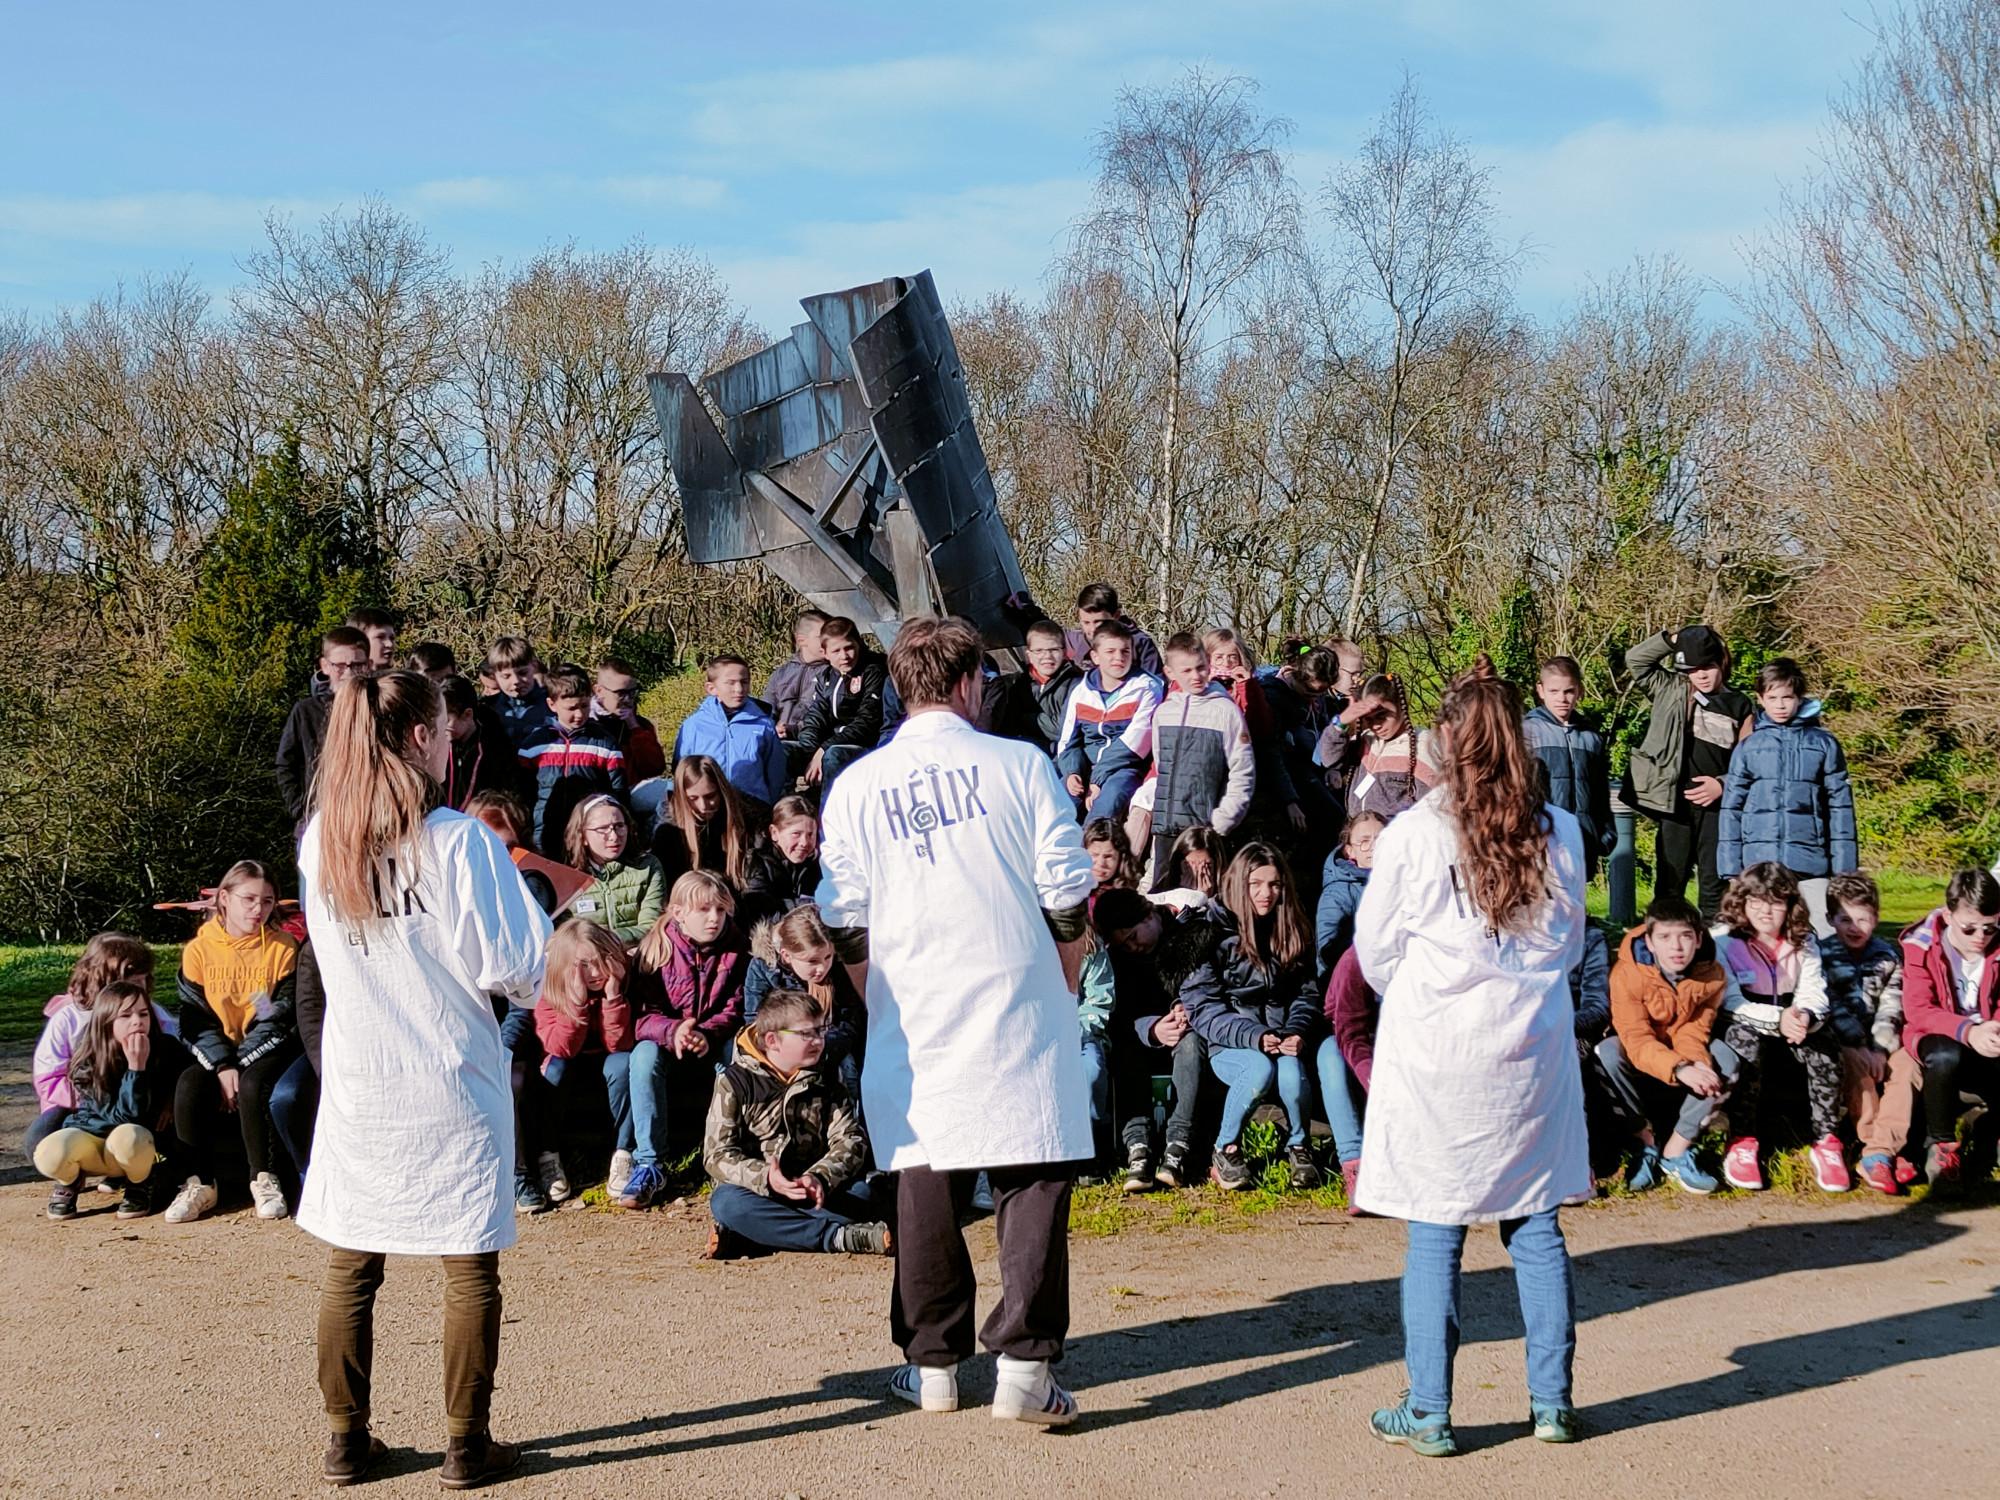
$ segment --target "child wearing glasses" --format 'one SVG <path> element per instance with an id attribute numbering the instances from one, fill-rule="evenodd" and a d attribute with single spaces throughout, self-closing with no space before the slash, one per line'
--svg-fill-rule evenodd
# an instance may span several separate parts
<path id="1" fill-rule="evenodd" d="M 855 1105 L 833 1069 L 822 1067 L 829 1019 L 816 997 L 800 989 L 775 987 L 764 996 L 753 1020 L 737 1037 L 735 1061 L 716 1078 L 704 1135 L 703 1162 L 715 1185 L 709 1199 L 714 1225 L 707 1254 L 714 1259 L 759 1249 L 888 1254 L 890 1233 L 869 1202 L 861 1177 L 868 1147 Z"/>

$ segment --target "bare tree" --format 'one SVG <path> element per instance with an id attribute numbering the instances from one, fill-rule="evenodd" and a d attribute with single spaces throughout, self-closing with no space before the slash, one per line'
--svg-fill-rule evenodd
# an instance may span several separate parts
<path id="1" fill-rule="evenodd" d="M 1334 373 L 1350 385 L 1357 416 L 1364 421 L 1360 451 L 1365 466 L 1367 520 L 1356 550 L 1344 621 L 1349 636 L 1360 627 L 1378 544 L 1403 472 L 1409 447 L 1433 417 L 1447 410 L 1456 398 L 1451 371 L 1472 369 L 1503 329 L 1491 310 L 1505 299 L 1515 257 L 1495 248 L 1490 236 L 1489 169 L 1478 166 L 1462 143 L 1434 127 L 1412 82 L 1407 79 L 1353 164 L 1331 175 L 1322 195 L 1338 238 L 1332 256 L 1341 281 L 1328 305 L 1337 319 L 1330 340 Z"/>
<path id="2" fill-rule="evenodd" d="M 1254 110 L 1256 83 L 1240 76 L 1213 77 L 1196 68 L 1170 88 L 1129 88 L 1121 92 L 1113 122 L 1099 139 L 1096 209 L 1080 228 L 1070 261 L 1074 269 L 1113 268 L 1135 296 L 1164 363 L 1157 468 L 1152 480 L 1151 508 L 1157 539 L 1156 606 L 1164 618 L 1173 604 L 1180 531 L 1183 410 L 1191 374 L 1210 350 L 1240 282 L 1295 241 L 1297 208 L 1279 147 L 1289 124 Z"/>

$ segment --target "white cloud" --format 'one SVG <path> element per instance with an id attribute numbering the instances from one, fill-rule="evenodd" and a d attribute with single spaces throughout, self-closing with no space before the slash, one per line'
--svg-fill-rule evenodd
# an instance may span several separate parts
<path id="1" fill-rule="evenodd" d="M 954 193 L 909 199 L 890 216 L 872 220 L 818 221 L 797 225 L 786 236 L 786 247 L 774 253 L 714 254 L 720 272 L 756 322 L 775 334 L 801 321 L 800 297 L 930 268 L 945 301 L 970 300 L 1003 289 L 1029 290 L 1037 286 L 1073 222 L 1087 208 L 1091 184 L 1083 179 L 1058 178 L 1038 182 L 974 187 Z"/>
<path id="2" fill-rule="evenodd" d="M 1547 306 L 1572 298 L 1588 279 L 1616 271 L 1639 255 L 1673 254 L 1692 274 L 1729 284 L 1742 279 L 1742 247 L 1769 225 L 1783 186 L 1798 180 L 1812 167 L 1819 135 L 1816 121 L 1798 120 L 1755 125 L 1633 124 L 1602 121 L 1566 136 L 1545 148 L 1486 149 L 1480 154 L 1493 165 L 1498 234 L 1504 239 L 1528 238 L 1533 255 L 1523 271 L 1520 293 L 1529 306 Z"/>
<path id="3" fill-rule="evenodd" d="M 337 200 L 310 198 L 276 198 L 191 191 L 171 191 L 94 197 L 19 195 L 0 197 L 0 236 L 21 243 L 78 243 L 128 245 L 179 250 L 246 246 L 261 236 L 265 220 L 270 213 L 302 217 L 323 213 L 337 205 Z"/>
<path id="4" fill-rule="evenodd" d="M 592 190 L 618 201 L 648 207 L 714 208 L 728 199 L 728 185 L 719 178 L 678 174 L 613 177 L 601 179 L 589 185 Z"/>

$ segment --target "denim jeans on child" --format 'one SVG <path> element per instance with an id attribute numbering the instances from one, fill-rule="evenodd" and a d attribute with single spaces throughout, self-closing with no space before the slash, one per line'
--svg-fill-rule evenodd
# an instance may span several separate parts
<path id="1" fill-rule="evenodd" d="M 319 1076 L 310 1059 L 302 1053 L 281 1076 L 271 1092 L 269 1110 L 272 1124 L 298 1176 L 302 1181 L 307 1171 L 320 1093 Z"/>
<path id="2" fill-rule="evenodd" d="M 1459 1344 L 1460 1271 L 1467 1226 L 1411 1222 L 1401 1291 L 1410 1406 L 1425 1413 L 1449 1413 L 1452 1399 L 1452 1370 Z M 1574 1302 L 1570 1263 L 1555 1208 L 1521 1219 L 1500 1222 L 1501 1241 L 1511 1256 L 1525 1329 L 1528 1389 L 1534 1404 L 1570 1405 L 1575 1344 Z"/>
<path id="3" fill-rule="evenodd" d="M 1316 1071 L 1322 1106 L 1334 1140 L 1337 1160 L 1343 1163 L 1359 1160 L 1363 1137 L 1362 1093 L 1357 1079 L 1346 1063 L 1335 1038 L 1329 1036 L 1319 1042 L 1316 1057 Z"/>
<path id="4" fill-rule="evenodd" d="M 572 1059 L 549 1057 L 541 1064 L 533 1083 L 533 1123 L 537 1151 L 558 1150 L 568 1091 L 590 1087 L 594 1076 L 601 1076 L 614 1132 L 615 1149 L 634 1151 L 636 1138 L 630 1095 L 630 1052 L 587 1053 Z"/>
<path id="5" fill-rule="evenodd" d="M 1304 1071 L 1300 1057 L 1280 1054 L 1274 1057 L 1256 1048 L 1214 1048 L 1209 1053 L 1210 1066 L 1227 1091 L 1216 1141 L 1217 1150 L 1237 1141 L 1249 1112 L 1270 1092 L 1274 1082 L 1290 1123 L 1287 1146 L 1304 1145 L 1307 1133 Z"/>
<path id="6" fill-rule="evenodd" d="M 760 1194 L 734 1184 L 718 1184 L 711 1190 L 709 1204 L 715 1224 L 754 1244 L 768 1249 L 818 1252 L 835 1250 L 837 1232 L 848 1224 L 879 1219 L 882 1211 L 869 1200 L 865 1182 L 858 1182 L 828 1195 L 824 1208 L 815 1208 L 809 1203 Z"/>

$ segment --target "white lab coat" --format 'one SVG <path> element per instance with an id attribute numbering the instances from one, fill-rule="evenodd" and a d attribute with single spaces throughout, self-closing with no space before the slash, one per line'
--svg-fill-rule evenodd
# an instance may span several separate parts
<path id="1" fill-rule="evenodd" d="M 1593 1191 L 1569 975 L 1582 959 L 1585 930 L 1584 861 L 1579 825 L 1570 813 L 1550 806 L 1550 898 L 1525 932 L 1492 934 L 1470 898 L 1468 877 L 1456 870 L 1457 836 L 1441 786 L 1384 828 L 1354 927 L 1358 962 L 1370 986 L 1382 996 L 1357 1198 L 1360 1206 L 1380 1215 L 1430 1223 L 1463 1224 L 1521 1218 Z"/>
<path id="2" fill-rule="evenodd" d="M 312 1155 L 297 1218 L 304 1229 L 335 1246 L 360 1251 L 420 1255 L 477 1254 L 506 1248 L 516 1241 L 512 1185 L 514 1125 L 508 1066 L 490 996 L 532 1005 L 541 985 L 551 922 L 531 897 L 499 838 L 478 820 L 441 808 L 426 818 L 415 887 L 391 869 L 381 883 L 396 914 L 358 929 L 336 920 L 319 891 L 319 819 L 307 824 L 298 859 L 306 918 L 326 999 L 321 1061 L 321 1098 Z"/>
<path id="3" fill-rule="evenodd" d="M 1042 911 L 1068 909 L 1087 899 L 1095 883 L 1072 805 L 1048 756 L 1031 745 L 986 735 L 953 713 L 932 710 L 909 717 L 891 742 L 843 770 L 825 809 L 818 905 L 830 926 L 868 928 L 867 1037 L 861 1096 L 877 1161 L 891 1171 L 922 1165 L 949 1170 L 1084 1159 L 1093 1151 L 1076 996 L 1069 989 Z"/>

